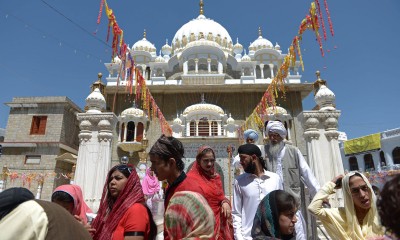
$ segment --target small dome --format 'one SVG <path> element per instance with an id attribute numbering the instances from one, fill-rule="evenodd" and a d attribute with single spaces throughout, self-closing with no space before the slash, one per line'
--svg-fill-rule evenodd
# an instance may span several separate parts
<path id="1" fill-rule="evenodd" d="M 132 47 L 131 49 L 134 51 L 143 51 L 152 52 L 156 52 L 156 49 L 154 45 L 146 39 L 146 32 L 144 32 L 144 36 L 142 40 L 137 41 Z"/>
<path id="2" fill-rule="evenodd" d="M 276 44 L 274 48 L 277 50 L 280 50 L 280 46 L 276 41 Z"/>
<path id="3" fill-rule="evenodd" d="M 155 62 L 157 62 L 161 63 L 165 62 L 165 59 L 161 56 L 161 52 L 159 56 L 157 56 L 157 59 L 156 57 Z"/>
<path id="4" fill-rule="evenodd" d="M 117 64 L 120 63 L 121 63 L 121 59 L 117 56 L 115 58 L 114 56 L 113 62 Z"/>
<path id="5" fill-rule="evenodd" d="M 177 117 L 177 118 L 174 119 L 173 122 L 175 125 L 181 125 L 182 124 L 182 120 L 181 119 Z"/>
<path id="6" fill-rule="evenodd" d="M 165 55 L 170 55 L 172 51 L 172 47 L 169 45 L 168 44 L 168 40 L 166 40 L 166 44 L 162 47 L 162 53 Z"/>
<path id="7" fill-rule="evenodd" d="M 320 108 L 320 111 L 331 110 L 335 110 L 334 104 L 335 100 L 335 95 L 329 88 L 324 85 L 321 85 L 319 89 L 314 98 L 315 102 L 317 103 Z"/>
<path id="8" fill-rule="evenodd" d="M 104 96 L 103 96 L 98 88 L 94 88 L 96 89 L 86 98 L 86 103 L 87 109 L 88 107 L 87 113 L 101 113 L 102 109 L 105 109 L 106 105 L 106 102 Z"/>
<path id="9" fill-rule="evenodd" d="M 235 121 L 231 116 L 231 114 L 229 114 L 229 118 L 226 120 L 227 124 L 231 125 L 235 123 Z"/>
<path id="10" fill-rule="evenodd" d="M 121 113 L 121 117 L 128 116 L 138 117 L 142 117 L 145 116 L 144 111 L 135 107 L 131 107 L 131 108 L 126 109 Z"/>
<path id="11" fill-rule="evenodd" d="M 268 40 L 262 37 L 261 28 L 259 28 L 259 37 L 250 45 L 249 49 L 252 50 L 256 51 L 256 50 L 268 48 L 273 48 L 273 44 Z"/>
<path id="12" fill-rule="evenodd" d="M 266 112 L 270 115 L 282 114 L 283 115 L 287 114 L 287 110 L 279 106 L 274 106 L 276 107 L 268 107 L 266 110 Z"/>
<path id="13" fill-rule="evenodd" d="M 101 120 L 98 124 L 98 127 L 101 129 L 111 130 L 111 125 L 109 121 L 105 119 Z"/>
<path id="14" fill-rule="evenodd" d="M 242 62 L 250 62 L 251 60 L 251 58 L 245 53 L 243 57 L 241 59 Z"/>
<path id="15" fill-rule="evenodd" d="M 194 112 L 212 112 L 220 114 L 224 114 L 224 112 L 222 108 L 216 105 L 212 104 L 202 103 L 198 103 L 200 104 L 195 104 L 188 107 L 184 110 L 183 115 L 187 115 Z"/>
<path id="16" fill-rule="evenodd" d="M 243 46 L 238 42 L 238 38 L 237 41 L 235 45 L 233 47 L 233 52 L 236 54 L 241 54 L 243 50 Z"/>

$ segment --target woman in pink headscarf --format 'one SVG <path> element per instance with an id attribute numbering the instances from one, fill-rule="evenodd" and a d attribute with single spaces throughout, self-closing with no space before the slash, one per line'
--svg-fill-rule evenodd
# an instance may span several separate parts
<path id="1" fill-rule="evenodd" d="M 142 184 L 143 192 L 146 198 L 146 203 L 151 210 L 152 208 L 152 202 L 155 195 L 160 191 L 160 187 L 159 182 L 153 171 L 149 168 L 146 170 L 146 174 L 142 182 Z"/>
<path id="2" fill-rule="evenodd" d="M 52 194 L 51 201 L 65 208 L 69 212 L 73 215 L 78 219 L 85 225 L 87 224 L 87 218 L 86 213 L 92 213 L 92 211 L 86 204 L 84 200 L 81 188 L 77 185 L 70 184 L 68 185 L 62 185 L 56 188 Z"/>

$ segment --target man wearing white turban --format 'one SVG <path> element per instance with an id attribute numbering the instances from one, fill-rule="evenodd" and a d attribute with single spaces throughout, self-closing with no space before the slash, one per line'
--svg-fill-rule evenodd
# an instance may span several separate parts
<path id="1" fill-rule="evenodd" d="M 319 189 L 320 187 L 315 177 L 300 151 L 297 147 L 287 144 L 283 141 L 287 135 L 287 130 L 281 121 L 269 121 L 266 126 L 270 143 L 265 145 L 265 153 L 267 157 L 266 164 L 269 171 L 277 173 L 280 177 L 283 183 L 284 190 L 296 197 L 301 204 L 301 196 L 304 195 L 304 189 L 302 186 L 302 180 L 309 190 L 310 196 L 313 197 Z M 296 239 L 307 239 L 307 234 L 305 221 L 300 210 L 296 214 L 299 220 L 295 225 L 296 231 Z M 306 212 L 306 207 L 303 200 L 303 204 L 300 205 L 303 211 Z"/>

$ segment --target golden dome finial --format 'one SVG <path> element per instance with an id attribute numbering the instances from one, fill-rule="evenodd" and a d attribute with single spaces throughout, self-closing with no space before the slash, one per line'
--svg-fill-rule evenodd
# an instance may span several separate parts
<path id="1" fill-rule="evenodd" d="M 144 29 L 143 38 L 146 38 L 147 34 L 146 33 L 146 29 Z"/>
<path id="2" fill-rule="evenodd" d="M 100 80 L 101 82 L 102 74 L 100 71 L 98 74 L 98 80 Z"/>
<path id="3" fill-rule="evenodd" d="M 259 37 L 262 37 L 262 33 L 261 28 L 260 26 L 258 30 Z"/>
<path id="4" fill-rule="evenodd" d="M 203 5 L 204 6 L 203 0 L 200 0 L 199 7 L 200 5 L 200 15 L 204 15 Z"/>
<path id="5" fill-rule="evenodd" d="M 325 85 L 326 87 L 326 81 L 322 79 L 321 79 L 320 75 L 320 71 L 316 71 L 317 80 L 315 81 L 313 85 L 314 85 L 314 95 L 316 94 L 322 85 Z"/>

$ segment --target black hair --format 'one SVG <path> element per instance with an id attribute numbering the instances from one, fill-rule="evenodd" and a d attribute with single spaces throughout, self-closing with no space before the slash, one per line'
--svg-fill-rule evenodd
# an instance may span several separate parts
<path id="1" fill-rule="evenodd" d="M 52 194 L 51 199 L 52 202 L 57 201 L 69 203 L 73 203 L 74 205 L 74 200 L 72 196 L 66 192 L 62 191 L 57 191 Z"/>
<path id="2" fill-rule="evenodd" d="M 170 158 L 174 158 L 176 162 L 176 165 L 179 171 L 183 171 L 185 166 L 185 165 L 182 159 L 184 156 L 184 148 L 182 143 L 177 139 L 173 137 L 168 137 L 163 134 L 156 142 L 152 147 L 149 152 L 150 155 L 157 155 L 167 163 Z"/>
<path id="3" fill-rule="evenodd" d="M 378 199 L 377 205 L 379 216 L 380 216 L 382 225 L 389 231 L 393 233 L 398 237 L 400 237 L 400 221 L 398 217 L 400 214 L 400 208 L 397 206 L 400 202 L 400 175 L 397 175 L 392 179 L 385 184 L 380 194 L 379 201 Z"/>
<path id="4" fill-rule="evenodd" d="M 275 196 L 277 209 L 279 213 L 280 214 L 286 211 L 296 209 L 298 208 L 299 204 L 295 197 L 287 192 L 282 190 L 277 190 Z"/>

